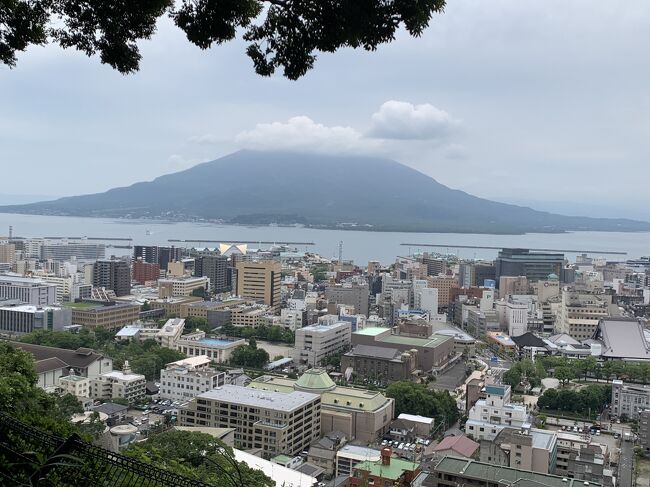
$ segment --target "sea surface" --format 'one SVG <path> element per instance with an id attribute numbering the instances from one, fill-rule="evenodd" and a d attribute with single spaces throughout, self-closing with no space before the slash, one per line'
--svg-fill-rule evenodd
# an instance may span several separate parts
<path id="1" fill-rule="evenodd" d="M 592 256 L 604 256 L 613 262 L 650 255 L 650 233 L 584 232 L 557 234 L 496 235 L 477 234 L 385 232 L 346 230 L 326 230 L 295 227 L 267 226 L 247 226 L 186 222 L 162 222 L 158 221 L 9 214 L 0 213 L 0 235 L 8 235 L 10 225 L 14 236 L 29 237 L 75 237 L 132 238 L 132 244 L 213 247 L 218 244 L 207 241 L 241 242 L 310 242 L 315 245 L 292 245 L 300 250 L 314 251 L 327 258 L 337 257 L 341 241 L 343 258 L 364 266 L 368 260 L 377 260 L 384 264 L 390 264 L 398 255 L 407 256 L 420 251 L 427 251 L 458 255 L 462 258 L 494 259 L 498 250 L 458 248 L 454 246 L 516 247 L 584 251 L 592 251 Z M 107 255 L 123 255 L 131 252 L 125 249 L 107 248 Z M 434 244 L 439 248 L 429 248 L 416 245 L 402 246 L 401 243 Z M 267 248 L 269 244 L 250 243 L 248 248 Z M 605 251 L 627 252 L 627 255 L 603 255 Z M 199 243 L 170 242 L 170 240 L 199 240 Z M 574 258 L 577 252 L 564 252 L 570 258 Z"/>

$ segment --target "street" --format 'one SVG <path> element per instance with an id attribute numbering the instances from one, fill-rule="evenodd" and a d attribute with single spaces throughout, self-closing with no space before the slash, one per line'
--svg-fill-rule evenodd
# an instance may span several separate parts
<path id="1" fill-rule="evenodd" d="M 619 462 L 619 467 L 618 487 L 632 487 L 633 477 L 633 472 L 634 454 L 633 443 L 630 441 L 621 441 L 621 450 Z"/>

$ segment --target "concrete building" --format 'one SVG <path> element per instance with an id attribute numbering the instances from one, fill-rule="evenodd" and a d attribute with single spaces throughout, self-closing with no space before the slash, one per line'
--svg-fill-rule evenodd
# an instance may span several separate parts
<path id="1" fill-rule="evenodd" d="M 161 398 L 184 402 L 198 395 L 224 385 L 226 377 L 225 372 L 218 371 L 209 367 L 211 359 L 206 356 L 195 356 L 190 358 L 167 364 L 160 374 L 160 385 L 159 394 Z"/>
<path id="2" fill-rule="evenodd" d="M 105 244 L 73 243 L 53 243 L 47 242 L 40 245 L 38 257 L 43 260 L 68 261 L 74 257 L 78 261 L 95 261 L 105 258 Z M 33 251 L 29 253 L 33 255 Z"/>
<path id="3" fill-rule="evenodd" d="M 381 455 L 380 450 L 370 448 L 356 445 L 346 444 L 336 451 L 335 458 L 336 463 L 335 468 L 336 477 L 343 476 L 349 477 L 352 474 L 354 467 L 360 463 L 367 461 L 377 461 L 381 459 Z"/>
<path id="4" fill-rule="evenodd" d="M 281 264 L 277 261 L 261 261 L 257 262 L 249 261 L 238 261 L 236 264 L 236 294 L 242 297 L 261 301 L 268 306 L 275 312 L 279 312 L 281 303 Z"/>
<path id="5" fill-rule="evenodd" d="M 524 276 L 531 282 L 547 279 L 549 275 L 554 274 L 562 280 L 564 269 L 564 254 L 559 253 L 537 252 L 526 249 L 511 249 L 500 250 L 494 264 L 496 268 L 495 277 L 498 283 L 501 276 Z"/>
<path id="6" fill-rule="evenodd" d="M 144 285 L 149 282 L 156 281 L 160 278 L 160 267 L 158 263 L 153 263 L 145 262 L 140 258 L 133 263 L 132 274 L 133 272 L 133 280 L 138 283 Z"/>
<path id="7" fill-rule="evenodd" d="M 521 428 L 505 428 L 500 431 L 493 440 L 480 440 L 480 461 L 496 465 L 508 466 L 513 468 L 547 474 L 555 471 L 557 455 L 557 436 L 555 432 L 531 428 L 528 423 Z"/>
<path id="8" fill-rule="evenodd" d="M 88 303 L 88 306 L 76 306 L 72 308 L 72 323 L 76 325 L 82 325 L 91 329 L 102 328 L 113 330 L 134 322 L 139 320 L 140 306 L 136 304 L 122 303 L 118 303 L 103 305 L 96 305 Z"/>
<path id="9" fill-rule="evenodd" d="M 491 463 L 479 462 L 469 459 L 448 456 L 441 459 L 433 468 L 427 484 L 433 487 L 502 487 L 525 486 L 568 487 L 602 487 L 601 484 L 547 474 L 540 473 L 527 470 L 496 465 Z"/>
<path id="10" fill-rule="evenodd" d="M 295 333 L 294 359 L 294 363 L 299 364 L 308 365 L 314 367 L 319 366 L 324 358 L 328 356 L 343 350 L 349 347 L 351 342 L 351 325 L 349 322 L 341 321 L 328 324 L 317 324 L 298 329 Z"/>
<path id="11" fill-rule="evenodd" d="M 341 356 L 341 369 L 346 375 L 350 374 L 359 378 L 365 378 L 386 385 L 394 381 L 414 380 L 417 376 L 413 373 L 417 370 L 417 350 L 402 352 L 394 348 L 386 348 L 364 345 L 357 345 L 351 350 Z"/>
<path id="12" fill-rule="evenodd" d="M 36 306 L 48 306 L 56 303 L 56 286 L 47 283 L 40 279 L 27 278 L 11 275 L 0 275 L 0 299 L 9 300 L 18 300 L 24 303 Z"/>
<path id="13" fill-rule="evenodd" d="M 224 291 L 229 287 L 228 270 L 228 259 L 226 256 L 218 255 L 202 255 L 195 258 L 194 275 L 198 277 L 208 277 L 210 284 L 210 291 L 214 293 L 220 293 Z"/>
<path id="14" fill-rule="evenodd" d="M 94 288 L 103 288 L 114 291 L 116 296 L 122 296 L 129 295 L 131 291 L 131 271 L 129 265 L 126 261 L 113 259 L 109 260 L 97 260 L 93 265 L 93 278 L 92 283 Z"/>
<path id="15" fill-rule="evenodd" d="M 361 462 L 354 466 L 352 475 L 348 481 L 348 485 L 352 487 L 364 487 L 369 485 L 378 486 L 386 486 L 397 485 L 401 487 L 407 487 L 414 485 L 414 481 L 421 471 L 421 467 L 419 463 L 400 459 L 392 457 L 392 449 L 387 447 L 382 449 L 380 453 L 381 457 L 379 461 L 367 461 Z"/>
<path id="16" fill-rule="evenodd" d="M 525 334 L 528 330 L 528 312 L 529 308 L 527 304 L 519 302 L 514 299 L 509 295 L 508 299 L 501 300 L 495 303 L 495 308 L 501 329 L 507 331 L 509 336 L 514 337 Z"/>
<path id="17" fill-rule="evenodd" d="M 637 384 L 626 384 L 619 380 L 612 380 L 612 393 L 610 409 L 610 414 L 615 417 L 619 418 L 623 417 L 633 421 L 639 419 L 639 414 L 646 409 L 650 408 L 650 386 Z"/>
<path id="18" fill-rule="evenodd" d="M 174 348 L 189 357 L 206 355 L 214 362 L 219 363 L 227 362 L 230 358 L 231 353 L 239 346 L 247 344 L 246 340 L 226 337 L 216 338 L 206 338 L 205 332 L 197 332 L 183 336 L 175 342 Z"/>
<path id="19" fill-rule="evenodd" d="M 644 409 L 639 412 L 638 432 L 639 442 L 646 452 L 650 452 L 650 409 Z"/>
<path id="20" fill-rule="evenodd" d="M 362 314 L 368 317 L 369 311 L 369 287 L 367 283 L 346 283 L 328 286 L 325 291 L 325 297 L 328 302 L 353 306 L 356 314 Z"/>
<path id="21" fill-rule="evenodd" d="M 50 306 L 46 307 L 39 307 L 31 305 L 16 305 L 15 302 L 0 302 L 0 333 L 20 335 L 39 330 L 61 331 L 64 327 L 72 324 L 72 312 L 69 308 L 55 307 Z"/>
<path id="22" fill-rule="evenodd" d="M 392 330 L 388 328 L 368 327 L 351 334 L 351 338 L 352 346 L 363 345 L 373 346 L 396 349 L 402 352 L 417 351 L 418 369 L 425 373 L 440 369 L 444 367 L 454 355 L 454 342 L 453 338 L 446 336 L 436 335 L 426 338 L 409 337 L 392 334 Z"/>
<path id="23" fill-rule="evenodd" d="M 394 416 L 394 400 L 376 391 L 337 386 L 323 369 L 308 369 L 298 380 L 269 376 L 261 376 L 252 381 L 249 386 L 253 388 L 288 393 L 296 390 L 320 394 L 322 407 L 321 420 L 321 429 L 323 433 L 342 432 L 347 438 L 361 441 L 372 442 L 386 433 Z"/>
<path id="24" fill-rule="evenodd" d="M 135 403 L 145 398 L 145 391 L 146 379 L 144 375 L 132 373 L 127 360 L 126 360 L 122 371 L 113 371 L 102 374 L 90 380 L 90 397 L 94 399 L 105 400 L 120 398 L 126 399 L 131 403 Z"/>
<path id="25" fill-rule="evenodd" d="M 511 403 L 511 387 L 507 385 L 493 385 L 485 385 L 485 399 L 479 399 L 469 411 L 468 418 L 465 428 L 466 434 L 476 441 L 485 440 L 492 441 L 505 427 L 513 427 L 520 428 L 529 422 L 529 415 L 525 406 Z"/>
<path id="26" fill-rule="evenodd" d="M 0 263 L 10 264 L 10 268 L 16 261 L 16 248 L 15 244 L 9 243 L 2 243 L 0 246 Z"/>
<path id="27" fill-rule="evenodd" d="M 605 486 L 612 486 L 612 471 L 609 467 L 609 452 L 606 445 L 592 442 L 588 435 L 557 431 L 557 459 L 554 474 L 569 478 L 574 478 L 580 480 L 601 483 Z"/>
<path id="28" fill-rule="evenodd" d="M 151 263 L 157 263 L 160 267 L 161 270 L 167 271 L 169 262 L 181 261 L 182 255 L 182 249 L 174 247 L 144 246 L 135 244 L 133 256 L 134 260 L 141 258 L 144 262 Z"/>
<path id="29" fill-rule="evenodd" d="M 526 276 L 501 276 L 499 280 L 499 297 L 504 299 L 511 295 L 519 295 L 528 294 L 530 287 L 528 280 Z"/>
<path id="30" fill-rule="evenodd" d="M 193 292 L 202 289 L 207 292 L 210 286 L 209 278 L 205 277 L 192 277 L 187 276 L 183 277 L 167 278 L 158 280 L 159 292 L 159 297 L 164 299 L 165 298 L 174 297 L 191 296 Z"/>
<path id="31" fill-rule="evenodd" d="M 433 449 L 434 454 L 439 457 L 452 456 L 469 459 L 478 457 L 480 444 L 463 435 L 458 436 L 447 436 L 437 445 Z"/>
<path id="32" fill-rule="evenodd" d="M 235 444 L 237 448 L 260 449 L 263 457 L 270 458 L 279 454 L 296 455 L 308 449 L 311 442 L 319 438 L 321 432 L 320 419 L 321 407 L 319 395 L 298 391 L 287 393 L 273 392 L 232 385 L 225 385 L 217 389 L 198 395 L 179 409 L 179 422 L 181 426 L 203 426 L 223 428 L 235 428 Z"/>
<path id="33" fill-rule="evenodd" d="M 63 394 L 71 394 L 79 398 L 91 398 L 91 379 L 82 376 L 74 375 L 67 375 L 69 376 L 64 376 L 59 379 L 59 386 Z"/>
<path id="34" fill-rule="evenodd" d="M 592 338 L 596 331 L 600 320 L 609 316 L 608 308 L 611 303 L 611 296 L 580 292 L 566 287 L 562 292 L 562 300 L 558 310 L 556 321 L 556 333 L 566 333 L 575 339 L 580 341 Z"/>
<path id="35" fill-rule="evenodd" d="M 447 307 L 451 302 L 451 290 L 455 288 L 459 287 L 457 279 L 452 276 L 438 275 L 436 276 L 429 276 L 426 278 L 428 287 L 433 288 L 438 290 L 438 303 L 440 307 Z"/>

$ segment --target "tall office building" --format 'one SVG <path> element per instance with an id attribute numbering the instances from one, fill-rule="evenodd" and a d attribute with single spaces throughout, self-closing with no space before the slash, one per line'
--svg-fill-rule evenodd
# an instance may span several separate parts
<path id="1" fill-rule="evenodd" d="M 140 284 L 144 284 L 149 281 L 157 281 L 160 277 L 160 268 L 159 264 L 155 263 L 151 263 L 145 262 L 140 258 L 133 262 L 133 280 Z"/>
<path id="2" fill-rule="evenodd" d="M 12 243 L 8 243 L 4 244 L 0 244 L 0 263 L 5 263 L 14 264 L 16 259 L 16 246 Z"/>
<path id="3" fill-rule="evenodd" d="M 256 262 L 250 261 L 241 261 L 236 263 L 236 291 L 237 295 L 247 298 L 262 301 L 269 306 L 275 311 L 279 311 L 281 303 L 281 264 L 277 261 L 268 260 Z"/>
<path id="4" fill-rule="evenodd" d="M 228 258 L 220 255 L 204 255 L 196 258 L 195 263 L 194 275 L 197 277 L 208 277 L 210 281 L 210 289 L 212 292 L 219 293 L 223 292 L 228 286 Z"/>
<path id="5" fill-rule="evenodd" d="M 93 266 L 93 287 L 103 287 L 109 290 L 113 290 L 118 297 L 130 294 L 131 290 L 131 271 L 127 262 L 120 260 L 97 260 Z"/>
<path id="6" fill-rule="evenodd" d="M 170 262 L 173 262 L 181 259 L 182 255 L 182 249 L 173 246 L 169 247 L 150 246 L 134 245 L 134 255 L 133 253 L 134 260 L 140 259 L 147 263 L 158 264 L 162 270 L 166 271 Z"/>
<path id="7" fill-rule="evenodd" d="M 326 287 L 325 296 L 328 302 L 333 302 L 337 304 L 345 304 L 350 306 L 354 306 L 356 314 L 362 314 L 368 317 L 369 311 L 369 285 L 366 283 L 345 283 Z"/>
<path id="8" fill-rule="evenodd" d="M 498 256 L 495 262 L 496 268 L 496 273 L 495 278 L 498 283 L 501 276 L 525 276 L 529 282 L 533 282 L 546 279 L 551 275 L 558 276 L 563 283 L 564 254 L 559 253 L 537 252 L 532 252 L 527 249 L 504 249 L 498 252 Z"/>

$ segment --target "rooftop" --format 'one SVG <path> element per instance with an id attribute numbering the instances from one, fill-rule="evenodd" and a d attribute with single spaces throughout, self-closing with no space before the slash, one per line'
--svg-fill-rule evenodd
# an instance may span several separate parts
<path id="1" fill-rule="evenodd" d="M 308 403 L 320 397 L 315 394 L 295 391 L 288 393 L 275 392 L 246 387 L 230 385 L 225 385 L 199 395 L 197 398 L 215 400 L 246 405 L 256 407 L 263 407 L 288 412 L 292 411 L 303 406 Z"/>
<path id="2" fill-rule="evenodd" d="M 623 318 L 619 319 L 611 318 L 600 320 L 596 334 L 603 344 L 602 356 L 610 358 L 622 358 L 644 360 L 650 360 L 650 345 L 647 340 L 643 325 L 635 318 Z"/>
<path id="3" fill-rule="evenodd" d="M 355 331 L 357 332 L 353 332 L 358 335 L 375 336 L 379 335 L 386 332 L 390 330 L 390 328 L 376 327 L 368 327 Z"/>
<path id="4" fill-rule="evenodd" d="M 576 487 L 584 485 L 594 487 L 600 487 L 601 484 L 575 479 L 568 479 L 558 476 L 527 471 L 460 458 L 450 456 L 446 456 L 435 465 L 434 472 L 445 473 L 467 477 L 489 482 L 502 483 L 505 481 L 511 484 L 523 480 L 530 482 L 535 482 L 538 486 L 557 487 Z"/>
<path id="5" fill-rule="evenodd" d="M 383 465 L 381 460 L 375 461 L 367 461 L 357 464 L 354 468 L 354 470 L 368 471 L 370 475 L 382 478 L 384 479 L 397 480 L 407 471 L 413 471 L 419 468 L 419 464 L 412 462 L 391 457 L 389 465 Z"/>
<path id="6" fill-rule="evenodd" d="M 447 341 L 452 339 L 450 336 L 434 335 L 428 338 L 409 337 L 396 335 L 389 335 L 378 340 L 384 343 L 392 343 L 402 345 L 431 348 L 434 348 Z"/>
<path id="7" fill-rule="evenodd" d="M 414 415 L 405 413 L 401 413 L 398 417 L 398 419 L 400 419 L 408 421 L 432 425 L 434 423 L 434 419 L 432 418 L 422 416 L 418 415 Z"/>
<path id="8" fill-rule="evenodd" d="M 342 456 L 356 460 L 365 461 L 375 461 L 380 459 L 381 455 L 380 451 L 372 448 L 348 444 L 347 444 L 340 448 L 337 452 L 336 456 Z"/>
<path id="9" fill-rule="evenodd" d="M 470 458 L 480 447 L 480 444 L 463 435 L 459 436 L 446 436 L 439 444 L 434 447 L 434 452 L 438 452 L 447 450 L 451 450 L 459 455 Z"/>

